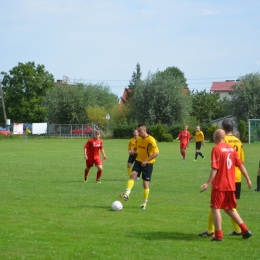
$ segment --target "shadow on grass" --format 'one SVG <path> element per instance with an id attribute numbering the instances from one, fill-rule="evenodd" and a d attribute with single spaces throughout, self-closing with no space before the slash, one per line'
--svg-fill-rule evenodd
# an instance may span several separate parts
<path id="1" fill-rule="evenodd" d="M 178 232 L 168 232 L 157 231 L 153 232 L 139 233 L 140 232 L 131 233 L 131 236 L 140 237 L 138 238 L 142 237 L 147 240 L 181 240 L 190 241 L 197 240 L 195 241 L 203 240 L 198 237 L 198 235 L 194 234 L 190 234 Z"/>

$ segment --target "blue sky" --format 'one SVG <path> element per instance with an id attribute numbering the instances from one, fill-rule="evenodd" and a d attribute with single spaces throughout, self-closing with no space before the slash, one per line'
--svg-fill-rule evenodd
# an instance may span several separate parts
<path id="1" fill-rule="evenodd" d="M 48 72 L 52 73 L 57 81 L 67 75 L 71 82 L 75 81 L 96 83 L 103 82 L 109 86 L 112 92 L 120 97 L 127 86 L 137 63 L 140 63 L 142 74 L 144 80 L 149 72 L 163 71 L 168 67 L 175 66 L 184 72 L 191 90 L 209 90 L 213 81 L 219 81 L 230 80 L 260 70 L 260 0 L 181 0 L 72 0 L 9 0 L 0 2 L 1 11 L 0 22 L 1 47 L 0 54 L 0 71 L 8 72 L 20 62 L 33 61 L 37 64 L 43 64 Z"/>

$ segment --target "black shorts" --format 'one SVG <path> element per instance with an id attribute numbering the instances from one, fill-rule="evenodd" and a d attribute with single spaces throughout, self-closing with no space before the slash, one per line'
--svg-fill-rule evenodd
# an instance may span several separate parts
<path id="1" fill-rule="evenodd" d="M 137 173 L 139 177 L 142 172 L 142 179 L 146 181 L 149 181 L 150 183 L 151 180 L 153 168 L 153 164 L 147 164 L 143 167 L 139 161 L 135 161 L 134 165 L 132 169 L 132 171 L 138 172 Z"/>
<path id="2" fill-rule="evenodd" d="M 236 199 L 240 199 L 241 187 L 241 182 L 237 182 L 235 183 L 236 187 L 235 195 Z"/>
<path id="3" fill-rule="evenodd" d="M 129 155 L 128 161 L 126 162 L 133 164 L 136 158 L 136 154 L 132 155 L 133 154 Z"/>
<path id="4" fill-rule="evenodd" d="M 202 142 L 200 141 L 201 142 L 196 142 L 196 150 L 200 150 L 201 148 Z"/>

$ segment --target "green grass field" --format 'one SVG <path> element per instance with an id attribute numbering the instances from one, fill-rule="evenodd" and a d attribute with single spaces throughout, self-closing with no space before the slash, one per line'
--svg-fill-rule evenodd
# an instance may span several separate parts
<path id="1" fill-rule="evenodd" d="M 260 259 L 260 236 L 259 213 L 260 194 L 251 191 L 255 189 L 259 158 L 260 144 L 244 144 L 246 161 L 245 165 L 253 183 L 253 189 L 248 191 L 245 180 L 243 180 L 241 198 L 238 203 L 238 211 L 253 234 L 250 239 L 244 240 L 240 237 L 228 237 L 233 228 L 228 216 L 222 211 L 224 240 L 220 243 L 212 242 L 207 238 L 199 238 L 198 233 L 206 230 L 210 191 L 199 193 L 201 185 L 207 180 L 210 170 L 210 154 L 213 144 L 208 143 L 201 149 L 207 160 L 193 162 L 195 144 L 191 143 L 187 151 L 187 161 L 182 161 L 179 151 L 179 142 L 167 143 L 159 143 L 160 154 L 155 163 L 148 204 L 146 210 L 141 210 L 142 194 L 142 181 L 136 182 L 128 202 L 123 202 L 124 208 L 120 213 L 111 210 L 112 201 L 120 200 L 119 193 L 124 192 L 128 177 L 126 167 L 128 140 L 104 140 L 104 146 L 108 159 L 103 165 L 102 184 L 95 184 L 96 168 L 91 169 L 87 184 L 83 180 L 84 165 L 83 149 L 86 139 L 64 139 L 30 138 L 26 141 L 23 139 L 8 138 L 0 140 L 0 197 L 1 201 L 0 214 L 0 259 L 103 259 L 124 260 L 149 259 Z"/>

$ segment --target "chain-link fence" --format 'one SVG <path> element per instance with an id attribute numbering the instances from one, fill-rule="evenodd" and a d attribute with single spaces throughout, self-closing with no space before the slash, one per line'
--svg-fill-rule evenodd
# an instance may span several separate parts
<path id="1" fill-rule="evenodd" d="M 100 130 L 101 134 L 101 136 L 105 137 L 106 136 L 104 132 L 96 125 L 92 123 L 93 124 L 48 124 L 47 127 L 47 131 L 46 135 L 52 137 L 65 137 L 69 138 L 86 137 L 93 137 L 94 135 L 94 131 L 96 130 Z M 0 127 L 1 126 L 5 127 L 5 123 L 0 123 Z"/>

